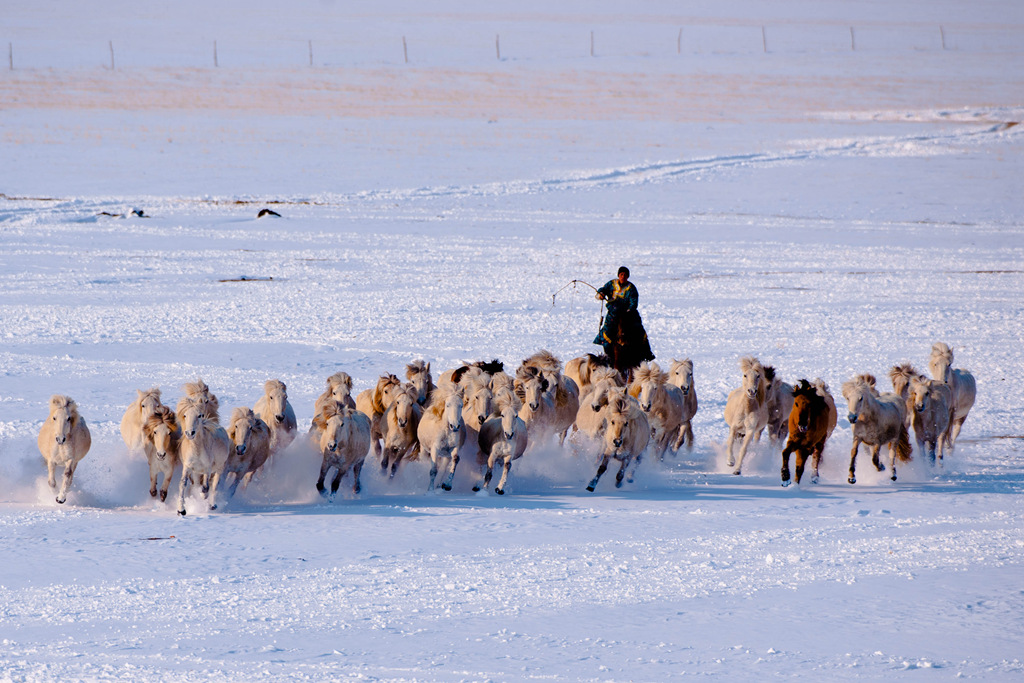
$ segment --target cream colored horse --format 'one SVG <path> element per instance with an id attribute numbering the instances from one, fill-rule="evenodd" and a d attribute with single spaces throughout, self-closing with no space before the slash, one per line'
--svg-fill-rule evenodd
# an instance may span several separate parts
<path id="1" fill-rule="evenodd" d="M 77 404 L 67 395 L 53 395 L 49 402 L 49 415 L 41 427 L 36 443 L 48 469 L 48 484 L 52 489 L 56 489 L 56 468 L 64 471 L 61 486 L 56 496 L 56 503 L 64 504 L 76 469 L 91 447 L 91 436 L 85 420 L 79 414 Z"/>
<path id="2" fill-rule="evenodd" d="M 894 482 L 897 478 L 896 461 L 907 462 L 911 460 L 911 447 L 905 420 L 906 401 L 894 393 L 879 394 L 875 388 L 874 376 L 864 374 L 858 376 L 842 385 L 842 393 L 848 404 L 848 419 L 852 426 L 853 438 L 848 483 L 856 484 L 855 467 L 859 444 L 864 443 L 872 447 L 872 462 L 878 471 L 884 471 L 885 467 L 880 461 L 879 457 L 882 446 L 888 445 L 890 458 L 891 478 Z"/>
<path id="3" fill-rule="evenodd" d="M 381 454 L 381 441 L 383 437 L 381 422 L 384 413 L 396 395 L 401 391 L 402 385 L 398 377 L 392 374 L 385 374 L 379 378 L 374 388 L 365 390 L 359 393 L 356 398 L 356 408 L 370 419 L 371 431 L 371 443 L 374 456 L 379 458 Z"/>
<path id="4" fill-rule="evenodd" d="M 611 361 L 607 356 L 587 353 L 583 356 L 572 359 L 565 364 L 564 375 L 575 382 L 579 390 L 580 398 L 586 393 L 588 387 L 592 383 L 595 371 L 602 368 L 612 368 Z"/>
<path id="5" fill-rule="evenodd" d="M 408 382 L 416 388 L 417 396 L 416 395 L 417 403 L 421 406 L 425 405 L 430 393 L 435 387 L 431 375 L 429 363 L 422 360 L 415 360 L 406 365 L 406 375 Z"/>
<path id="6" fill-rule="evenodd" d="M 405 460 L 416 460 L 419 456 L 419 444 L 417 433 L 423 410 L 418 401 L 418 389 L 412 383 L 404 385 L 385 412 L 381 422 L 383 430 L 383 449 L 381 459 L 381 470 L 389 475 L 389 479 L 394 477 L 401 462 Z"/>
<path id="7" fill-rule="evenodd" d="M 952 410 L 952 424 L 948 441 L 948 447 L 952 453 L 963 424 L 976 399 L 976 382 L 974 377 L 969 371 L 953 368 L 953 351 L 946 343 L 938 342 L 933 345 L 929 365 L 933 378 L 947 384 L 951 388 L 953 405 Z"/>
<path id="8" fill-rule="evenodd" d="M 205 419 L 211 420 L 219 424 L 219 400 L 210 390 L 207 384 L 200 378 L 195 382 L 190 382 L 183 385 L 184 398 L 199 402 L 203 404 Z M 177 412 L 177 417 L 179 424 L 183 422 L 182 415 L 179 409 Z"/>
<path id="9" fill-rule="evenodd" d="M 694 441 L 692 425 L 692 421 L 698 409 L 698 400 L 694 381 L 692 361 L 688 358 L 681 361 L 673 359 L 669 372 L 669 382 L 680 389 L 683 395 L 683 403 L 682 424 L 672 449 L 677 450 L 685 443 L 688 450 L 692 450 Z"/>
<path id="10" fill-rule="evenodd" d="M 574 425 L 582 434 L 591 439 L 599 439 L 602 435 L 605 424 L 601 411 L 608 403 L 611 390 L 622 388 L 622 375 L 612 367 L 595 369 L 591 374 L 591 380 L 582 396 Z"/>
<path id="11" fill-rule="evenodd" d="M 639 461 L 651 438 L 651 429 L 646 416 L 636 400 L 629 396 L 625 389 L 615 389 L 610 392 L 608 405 L 603 409 L 603 418 L 604 424 L 601 430 L 601 449 L 599 466 L 596 474 L 586 487 L 588 491 L 593 492 L 612 459 L 620 461 L 621 465 L 616 475 L 616 488 L 621 487 L 628 466 L 635 459 L 634 473 Z M 632 474 L 628 479 L 632 483 Z"/>
<path id="12" fill-rule="evenodd" d="M 155 498 L 158 493 L 158 480 L 162 475 L 162 482 L 159 489 L 160 500 L 165 502 L 173 474 L 180 460 L 179 454 L 181 437 L 181 431 L 174 412 L 169 407 L 161 405 L 148 418 L 143 427 L 143 449 L 148 461 L 150 477 L 150 495 Z"/>
<path id="13" fill-rule="evenodd" d="M 217 508 L 217 492 L 232 445 L 231 440 L 222 426 L 210 417 L 211 405 L 200 397 L 192 398 L 185 396 L 177 404 L 177 414 L 182 432 L 180 451 L 182 474 L 180 483 L 178 512 L 182 517 L 186 515 L 185 499 L 193 483 L 199 484 L 211 510 Z"/>
<path id="14" fill-rule="evenodd" d="M 893 386 L 894 392 L 902 398 L 906 403 L 906 423 L 909 429 L 912 423 L 913 413 L 913 399 L 910 395 L 910 389 L 911 379 L 920 378 L 921 374 L 909 363 L 902 363 L 891 368 L 889 372 L 889 376 Z"/>
<path id="15" fill-rule="evenodd" d="M 340 370 L 326 379 L 326 388 L 317 399 L 314 406 L 314 414 L 320 414 L 323 405 L 332 400 L 339 401 L 344 405 L 351 408 L 356 408 L 355 400 L 351 397 L 352 383 L 352 378 L 346 373 Z"/>
<path id="16" fill-rule="evenodd" d="M 752 439 L 763 430 L 768 423 L 769 413 L 767 398 L 768 388 L 763 367 L 755 357 L 744 357 L 739 361 L 742 374 L 742 385 L 730 392 L 724 412 L 724 417 L 729 427 L 729 434 L 727 444 L 727 466 L 734 467 L 733 474 L 737 475 L 741 474 L 742 464 Z M 737 458 L 733 453 L 735 443 L 737 439 L 742 439 Z"/>
<path id="17" fill-rule="evenodd" d="M 253 408 L 253 412 L 266 424 L 270 431 L 270 456 L 283 450 L 294 440 L 297 430 L 297 419 L 293 408 L 288 399 L 286 384 L 279 380 L 273 379 L 267 381 L 264 386 L 264 395 L 258 399 Z"/>
<path id="18" fill-rule="evenodd" d="M 421 451 L 425 452 L 431 459 L 430 477 L 428 490 L 433 490 L 441 461 L 448 460 L 448 473 L 441 485 L 442 490 L 450 491 L 462 448 L 466 440 L 466 429 L 463 417 L 463 399 L 462 392 L 441 384 L 432 394 L 420 421 L 417 433 Z"/>
<path id="19" fill-rule="evenodd" d="M 513 390 L 503 387 L 495 396 L 494 401 L 498 413 L 488 418 L 480 428 L 478 440 L 479 450 L 478 463 L 482 471 L 482 482 L 474 485 L 473 492 L 488 487 L 492 478 L 494 466 L 501 460 L 502 466 L 502 475 L 494 491 L 499 495 L 504 494 L 513 461 L 521 457 L 527 448 L 528 440 L 526 424 L 518 415 L 521 405 Z"/>
<path id="20" fill-rule="evenodd" d="M 145 391 L 137 390 L 137 398 L 127 408 L 121 420 L 120 431 L 123 441 L 131 452 L 144 449 L 143 438 L 143 427 L 150 416 L 162 405 L 160 388 L 153 387 Z"/>
<path id="21" fill-rule="evenodd" d="M 322 408 L 325 427 L 320 436 L 319 444 L 323 459 L 316 487 L 321 495 L 327 497 L 326 489 L 324 483 L 329 469 L 335 468 L 336 472 L 332 482 L 329 497 L 332 501 L 336 494 L 343 476 L 350 470 L 353 474 L 353 493 L 357 494 L 361 492 L 360 473 L 370 446 L 371 433 L 370 420 L 364 413 L 350 408 L 339 402 L 329 402 Z"/>
<path id="22" fill-rule="evenodd" d="M 478 446 L 479 430 L 486 420 L 492 413 L 493 393 L 491 389 L 490 376 L 485 374 L 467 379 L 463 379 L 460 384 L 463 394 L 463 418 L 466 429 L 466 443 L 461 452 L 462 456 L 468 457 L 475 456 L 478 452 Z"/>
<path id="23" fill-rule="evenodd" d="M 653 454 L 661 461 L 666 451 L 676 440 L 682 426 L 683 406 L 683 394 L 679 388 L 669 383 L 669 376 L 657 363 L 644 361 L 634 372 L 633 381 L 628 390 L 629 394 L 637 399 L 641 408 L 645 414 L 652 429 Z"/>
<path id="24" fill-rule="evenodd" d="M 939 380 L 915 376 L 910 381 L 909 392 L 912 415 L 912 421 L 919 450 L 925 451 L 930 461 L 934 466 L 937 457 L 941 465 L 945 451 L 949 444 L 952 425 L 953 401 L 951 388 L 945 383 Z"/>
<path id="25" fill-rule="evenodd" d="M 239 407 L 233 409 L 226 432 L 232 444 L 223 473 L 225 483 L 231 478 L 229 489 L 229 498 L 234 496 L 237 488 L 241 482 L 247 488 L 256 472 L 265 464 L 272 452 L 273 432 L 269 425 L 249 407 Z"/>

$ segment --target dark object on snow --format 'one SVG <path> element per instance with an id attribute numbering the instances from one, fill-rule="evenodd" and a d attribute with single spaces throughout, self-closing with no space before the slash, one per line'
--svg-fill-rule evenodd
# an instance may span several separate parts
<path id="1" fill-rule="evenodd" d="M 452 382 L 457 386 L 460 382 L 463 375 L 473 367 L 479 368 L 489 375 L 492 375 L 503 371 L 503 363 L 496 359 L 489 361 L 479 361 L 461 366 L 454 371 L 452 377 Z"/>
<path id="2" fill-rule="evenodd" d="M 280 217 L 280 214 L 268 208 L 263 208 L 257 213 L 257 218 L 261 218 L 265 216 Z"/>

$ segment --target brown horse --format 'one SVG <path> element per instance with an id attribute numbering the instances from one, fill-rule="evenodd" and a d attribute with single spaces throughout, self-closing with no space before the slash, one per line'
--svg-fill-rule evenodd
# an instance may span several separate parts
<path id="1" fill-rule="evenodd" d="M 805 463 L 809 456 L 813 456 L 812 465 L 812 482 L 817 484 L 819 477 L 819 467 L 824 446 L 829 434 L 829 425 L 830 409 L 823 396 L 818 393 L 817 388 L 811 385 L 805 380 L 801 380 L 792 390 L 793 404 L 788 421 L 788 441 L 782 453 L 782 462 L 781 477 L 783 486 L 788 486 L 790 482 L 789 458 L 791 453 L 796 453 L 795 480 L 799 485 L 804 469 Z"/>

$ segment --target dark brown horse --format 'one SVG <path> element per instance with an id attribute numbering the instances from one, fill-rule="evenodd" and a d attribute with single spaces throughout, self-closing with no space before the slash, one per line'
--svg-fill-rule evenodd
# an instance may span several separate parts
<path id="1" fill-rule="evenodd" d="M 819 467 L 825 442 L 828 437 L 829 407 L 824 398 L 805 380 L 800 380 L 797 386 L 792 389 L 794 400 L 788 423 L 789 438 L 782 454 L 782 462 L 781 477 L 783 486 L 789 486 L 790 480 L 789 455 L 796 452 L 795 479 L 799 485 L 807 458 L 813 456 L 812 482 L 817 484 L 819 476 Z"/>

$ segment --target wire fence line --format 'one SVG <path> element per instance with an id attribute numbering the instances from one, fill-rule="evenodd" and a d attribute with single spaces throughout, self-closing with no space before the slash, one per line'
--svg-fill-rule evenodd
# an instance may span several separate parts
<path id="1" fill-rule="evenodd" d="M 483 62 L 531 62 L 588 58 L 657 58 L 762 54 L 767 55 L 934 52 L 989 53 L 1024 53 L 1024 35 L 1019 27 L 950 27 L 942 25 L 880 26 L 787 23 L 778 25 L 690 25 L 678 27 L 624 27 L 620 30 L 568 30 L 532 32 L 513 31 L 478 34 L 434 32 L 426 36 L 369 34 L 327 38 L 255 40 L 243 37 L 162 39 L 135 35 L 104 40 L 8 40 L 8 70 L 38 68 L 197 67 L 353 67 L 373 65 L 478 65 Z"/>

